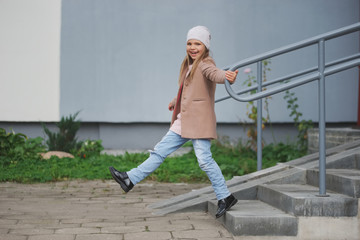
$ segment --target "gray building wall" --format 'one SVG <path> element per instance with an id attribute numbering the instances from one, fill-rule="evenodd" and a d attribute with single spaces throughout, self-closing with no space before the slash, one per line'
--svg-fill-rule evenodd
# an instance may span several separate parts
<path id="1" fill-rule="evenodd" d="M 61 52 L 60 111 L 62 116 L 81 110 L 81 118 L 87 122 L 100 122 L 121 123 L 144 122 L 164 123 L 169 121 L 171 114 L 167 109 L 168 102 L 177 94 L 177 81 L 180 64 L 185 55 L 185 42 L 188 29 L 196 25 L 206 25 L 212 33 L 211 48 L 213 56 L 219 68 L 258 54 L 354 23 L 359 22 L 359 0 L 298 0 L 230 0 L 226 1 L 212 0 L 188 0 L 180 1 L 158 0 L 107 0 L 103 1 L 91 0 L 62 0 Z M 356 121 L 358 89 L 358 71 L 353 69 L 327 79 L 327 122 Z M 302 51 L 272 59 L 270 78 L 311 67 L 317 64 L 317 47 L 310 47 Z M 247 104 L 229 100 L 216 105 L 218 122 L 233 123 L 248 120 L 245 114 Z M 295 89 L 305 118 L 317 121 L 317 85 L 315 83 Z M 326 55 L 327 61 L 351 53 L 358 52 L 359 44 L 358 33 L 341 39 L 328 42 Z M 270 101 L 270 114 L 273 122 L 290 122 L 289 114 L 282 94 L 274 96 Z M 246 75 L 241 72 L 234 88 L 241 88 Z M 217 97 L 228 95 L 221 84 L 217 90 Z"/>
<path id="2" fill-rule="evenodd" d="M 62 4 L 60 113 L 66 115 L 81 110 L 80 118 L 86 122 L 99 122 L 98 133 L 107 148 L 148 148 L 154 145 L 167 130 L 171 114 L 167 109 L 168 102 L 174 97 L 177 91 L 177 81 L 180 64 L 185 54 L 186 32 L 193 26 L 206 25 L 212 33 L 211 47 L 212 55 L 220 68 L 252 56 L 354 23 L 359 22 L 359 0 L 303 0 L 299 1 L 279 0 L 230 0 L 226 1 L 210 0 L 190 0 L 178 1 L 158 0 L 154 1 L 142 0 L 122 1 L 108 0 L 104 1 L 88 0 L 79 1 L 63 0 Z M 337 123 L 357 121 L 358 73 L 357 68 L 327 78 L 326 94 L 327 106 L 326 112 L 327 122 Z M 247 103 L 239 103 L 232 99 L 216 104 L 219 135 L 228 135 L 233 139 L 246 138 L 244 128 L 237 123 L 250 121 L 245 115 Z M 317 47 L 310 47 L 304 50 L 273 59 L 267 77 L 272 78 L 317 65 Z M 317 97 L 317 84 L 313 83 L 295 89 L 304 119 L 310 119 L 316 122 L 318 118 Z M 334 40 L 327 43 L 326 61 L 359 51 L 359 41 L 358 34 L 352 34 L 341 40 Z M 288 123 L 292 121 L 282 94 L 277 94 L 269 100 L 270 120 L 275 123 Z M 294 140 L 297 131 L 288 124 L 280 124 L 276 129 L 277 140 Z M 237 82 L 233 87 L 239 89 L 246 78 L 241 69 Z M 219 85 L 217 89 L 216 97 L 227 96 L 224 86 Z M 271 143 L 273 135 L 268 131 L 265 136 Z M 255 71 L 254 66 L 249 66 Z"/>

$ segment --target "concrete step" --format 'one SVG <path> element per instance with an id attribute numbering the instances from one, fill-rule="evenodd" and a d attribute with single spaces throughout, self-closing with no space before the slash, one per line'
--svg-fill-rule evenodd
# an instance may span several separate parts
<path id="1" fill-rule="evenodd" d="M 356 198 L 360 198 L 360 169 L 326 169 L 326 189 L 330 190 L 346 195 Z M 319 169 L 311 169 L 307 171 L 307 183 L 314 186 L 319 186 Z"/>
<path id="2" fill-rule="evenodd" d="M 309 216 L 334 217 L 347 216 L 349 217 L 356 216 L 358 211 L 358 199 L 341 194 L 328 191 L 328 197 L 318 197 L 319 189 L 316 187 L 308 185 L 286 184 L 265 184 L 258 186 L 258 199 L 295 216 Z"/>
<path id="3" fill-rule="evenodd" d="M 252 200 L 257 198 L 257 186 L 264 184 L 306 184 L 306 169 L 315 169 L 318 165 L 319 153 L 314 153 L 292 161 L 284 163 L 279 163 L 278 165 L 242 176 L 237 176 L 227 182 L 227 185 L 230 191 L 235 195 L 237 199 L 246 200 Z M 214 191 L 211 186 L 194 191 L 172 198 L 150 204 L 148 207 L 153 209 L 155 215 L 163 215 L 175 212 L 188 211 L 207 211 L 207 201 L 215 199 Z M 358 141 L 335 147 L 327 150 L 326 153 L 327 157 L 326 161 L 329 168 L 358 168 L 360 165 L 360 139 Z"/>
<path id="4" fill-rule="evenodd" d="M 298 231 L 298 220 L 297 218 L 267 204 L 257 200 L 239 200 L 237 204 L 232 207 L 226 214 L 219 219 L 228 230 L 235 236 L 245 235 L 252 236 L 264 236 L 268 235 L 275 236 L 296 236 Z M 210 214 L 215 215 L 217 208 L 217 201 L 210 201 L 208 207 Z"/>

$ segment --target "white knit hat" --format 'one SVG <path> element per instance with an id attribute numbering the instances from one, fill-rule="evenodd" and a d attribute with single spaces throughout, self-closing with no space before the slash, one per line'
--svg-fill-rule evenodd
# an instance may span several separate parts
<path id="1" fill-rule="evenodd" d="M 210 46 L 210 42 L 211 36 L 209 30 L 204 26 L 198 26 L 191 28 L 188 32 L 187 37 L 187 41 L 191 39 L 199 40 L 200 41 L 205 45 L 208 50 Z"/>

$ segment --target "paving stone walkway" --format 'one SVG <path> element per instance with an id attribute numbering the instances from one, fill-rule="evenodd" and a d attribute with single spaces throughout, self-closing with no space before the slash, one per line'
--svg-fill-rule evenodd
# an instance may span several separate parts
<path id="1" fill-rule="evenodd" d="M 160 240 L 164 239 L 191 240 L 241 239 L 233 236 L 212 216 L 203 212 L 193 212 L 173 214 L 165 216 L 156 216 L 152 214 L 152 210 L 147 208 L 149 204 L 197 189 L 209 185 L 205 184 L 176 184 L 149 182 L 138 184 L 129 194 L 124 194 L 120 189 L 119 185 L 113 181 L 69 181 L 56 183 L 36 184 L 0 183 L 0 240 L 115 240 Z"/>

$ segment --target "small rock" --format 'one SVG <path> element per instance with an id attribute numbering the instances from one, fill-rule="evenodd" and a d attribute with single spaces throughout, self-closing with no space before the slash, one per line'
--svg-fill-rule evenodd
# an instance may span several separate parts
<path id="1" fill-rule="evenodd" d="M 49 152 L 42 154 L 43 159 L 48 159 L 52 157 L 50 156 L 56 156 L 60 158 L 64 158 L 65 157 L 69 158 L 73 158 L 75 157 L 71 154 L 66 152 L 58 151 L 49 151 Z"/>

